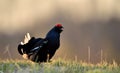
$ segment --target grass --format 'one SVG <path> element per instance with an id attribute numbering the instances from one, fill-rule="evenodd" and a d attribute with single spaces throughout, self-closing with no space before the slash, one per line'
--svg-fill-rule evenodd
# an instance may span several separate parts
<path id="1" fill-rule="evenodd" d="M 113 61 L 113 62 L 114 63 L 110 64 L 106 62 L 95 64 L 90 64 L 83 62 L 68 61 L 64 61 L 64 60 L 63 60 L 60 59 L 56 60 L 50 63 L 41 63 L 41 64 L 30 62 L 32 61 L 20 60 L 0 60 L 0 73 L 120 73 L 120 67 L 117 63 Z"/>

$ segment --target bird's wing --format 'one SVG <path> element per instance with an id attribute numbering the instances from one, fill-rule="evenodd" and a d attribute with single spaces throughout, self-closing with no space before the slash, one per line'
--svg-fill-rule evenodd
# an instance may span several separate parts
<path id="1" fill-rule="evenodd" d="M 39 40 L 41 41 L 37 42 L 34 48 L 29 51 L 31 52 L 37 52 L 42 48 L 48 43 L 48 40 L 46 39 L 42 39 L 44 40 Z"/>

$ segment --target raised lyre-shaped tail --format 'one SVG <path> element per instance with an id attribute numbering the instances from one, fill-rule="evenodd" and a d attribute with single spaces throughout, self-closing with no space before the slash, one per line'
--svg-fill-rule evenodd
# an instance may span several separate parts
<path id="1" fill-rule="evenodd" d="M 25 36 L 25 38 L 24 38 L 22 43 L 22 40 L 18 46 L 18 51 L 22 56 L 23 54 L 23 49 L 24 47 L 23 46 L 27 43 L 28 43 L 31 38 L 29 33 L 28 32 Z"/>

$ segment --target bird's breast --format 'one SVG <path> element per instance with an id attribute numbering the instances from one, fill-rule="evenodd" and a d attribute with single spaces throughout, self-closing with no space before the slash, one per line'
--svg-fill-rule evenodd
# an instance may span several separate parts
<path id="1" fill-rule="evenodd" d="M 52 38 L 54 39 L 49 39 L 48 42 L 49 48 L 54 49 L 58 49 L 60 45 L 60 40 L 57 38 Z"/>

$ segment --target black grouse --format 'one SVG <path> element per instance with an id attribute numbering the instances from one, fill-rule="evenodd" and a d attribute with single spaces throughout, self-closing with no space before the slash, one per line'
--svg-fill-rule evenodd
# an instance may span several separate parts
<path id="1" fill-rule="evenodd" d="M 45 38 L 37 38 L 33 37 L 31 38 L 28 32 L 26 36 L 25 34 L 25 38 L 23 43 L 22 41 L 18 46 L 18 51 L 23 57 L 23 58 L 27 59 L 26 58 L 32 61 L 37 62 L 45 62 L 50 61 L 50 60 L 54 55 L 57 49 L 59 48 L 60 44 L 60 34 L 63 30 L 62 31 L 63 27 L 61 24 L 56 24 L 47 34 Z"/>

